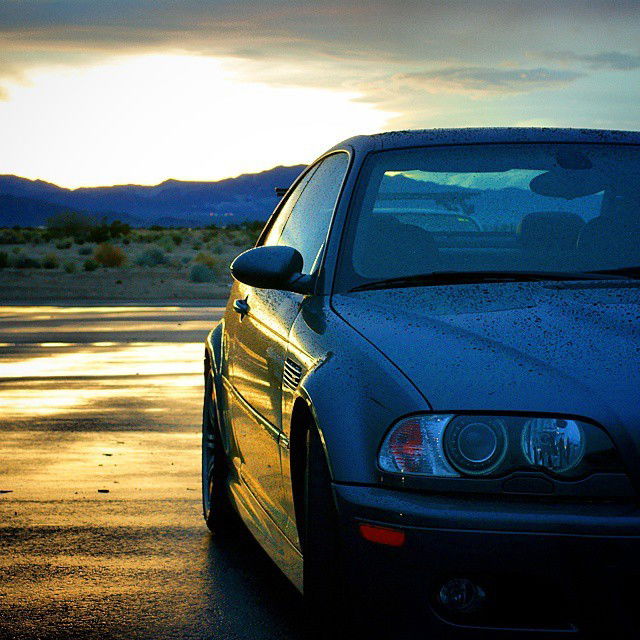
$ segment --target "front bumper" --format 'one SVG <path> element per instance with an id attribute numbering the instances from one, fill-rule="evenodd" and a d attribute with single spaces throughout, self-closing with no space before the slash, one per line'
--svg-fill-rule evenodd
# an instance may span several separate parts
<path id="1" fill-rule="evenodd" d="M 366 600 L 376 599 L 377 625 L 393 622 L 393 634 L 399 635 L 398 622 L 410 628 L 432 629 L 435 637 L 501 637 L 501 632 L 511 637 L 570 635 L 617 638 L 639 638 L 640 618 L 636 601 L 640 595 L 640 509 L 637 504 L 584 504 L 430 495 L 378 488 L 335 484 L 334 488 L 343 537 L 348 580 Z M 446 610 L 438 601 L 437 593 L 445 580 L 466 577 L 481 586 L 487 597 L 481 608 L 474 612 L 462 614 Z M 407 534 L 403 547 L 389 547 L 364 540 L 357 529 L 360 522 L 400 528 Z"/>

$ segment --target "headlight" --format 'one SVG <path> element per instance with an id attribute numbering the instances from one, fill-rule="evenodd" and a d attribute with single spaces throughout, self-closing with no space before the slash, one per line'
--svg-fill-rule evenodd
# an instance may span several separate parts
<path id="1" fill-rule="evenodd" d="M 543 467 L 557 473 L 564 473 L 574 468 L 582 461 L 585 451 L 585 441 L 584 432 L 579 422 L 573 420 L 533 418 L 527 421 L 524 426 L 522 433 L 522 449 L 527 460 L 531 465 Z"/>
<path id="2" fill-rule="evenodd" d="M 489 473 L 498 467 L 505 458 L 508 443 L 506 427 L 501 419 L 470 416 L 458 416 L 445 431 L 444 440 L 444 451 L 448 458 L 456 469 L 463 473 L 471 475 L 481 475 Z"/>
<path id="3" fill-rule="evenodd" d="M 605 432 L 594 425 L 573 419 L 537 417 L 433 414 L 422 414 L 403 419 L 394 424 L 383 440 L 378 457 L 379 468 L 385 472 L 440 477 L 472 476 L 497 477 L 519 470 L 528 471 L 543 471 L 560 477 L 571 478 L 584 477 L 595 472 L 621 471 L 621 466 L 613 444 Z"/>

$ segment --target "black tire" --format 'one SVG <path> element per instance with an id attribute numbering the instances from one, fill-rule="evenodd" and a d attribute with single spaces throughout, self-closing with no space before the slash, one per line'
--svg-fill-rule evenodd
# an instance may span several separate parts
<path id="1" fill-rule="evenodd" d="M 205 376 L 202 431 L 202 491 L 203 515 L 208 528 L 214 533 L 221 534 L 229 533 L 236 524 L 236 519 L 230 500 L 228 492 L 228 462 L 222 443 L 216 404 L 215 387 L 210 371 L 206 371 Z"/>
<path id="2" fill-rule="evenodd" d="M 331 483 L 331 478 L 324 450 L 317 430 L 311 426 L 307 433 L 305 474 L 304 481 L 304 527 L 301 538 L 303 553 L 303 579 L 305 614 L 308 638 L 349 638 L 351 625 L 345 604 L 347 600 L 344 587 L 337 513 Z"/>

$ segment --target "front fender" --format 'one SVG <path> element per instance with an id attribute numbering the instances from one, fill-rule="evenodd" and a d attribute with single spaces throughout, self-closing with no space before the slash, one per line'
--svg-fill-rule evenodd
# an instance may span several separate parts
<path id="1" fill-rule="evenodd" d="M 205 340 L 205 356 L 211 365 L 211 369 L 214 374 L 214 378 L 219 379 L 221 371 L 222 355 L 222 349 L 223 327 L 224 320 L 221 320 L 209 333 Z"/>
<path id="2" fill-rule="evenodd" d="M 319 305 L 315 314 L 301 312 L 292 328 L 290 339 L 290 357 L 302 364 L 304 373 L 295 392 L 286 390 L 283 399 L 283 430 L 287 438 L 291 435 L 291 414 L 296 399 L 302 399 L 310 408 L 324 445 L 332 477 L 337 482 L 376 484 L 379 476 L 376 463 L 377 452 L 383 437 L 389 426 L 401 416 L 430 409 L 426 400 L 391 361 L 327 307 Z M 322 315 L 322 322 L 318 322 L 317 313 Z"/>

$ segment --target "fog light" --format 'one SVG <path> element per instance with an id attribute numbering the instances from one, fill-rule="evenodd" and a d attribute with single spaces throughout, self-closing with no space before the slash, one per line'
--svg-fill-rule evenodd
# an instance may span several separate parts
<path id="1" fill-rule="evenodd" d="M 483 604 L 486 598 L 484 590 L 478 585 L 472 581 L 466 578 L 454 578 L 446 581 L 441 587 L 438 593 L 438 600 L 441 605 L 451 612 L 458 613 L 470 613 L 478 610 Z"/>

